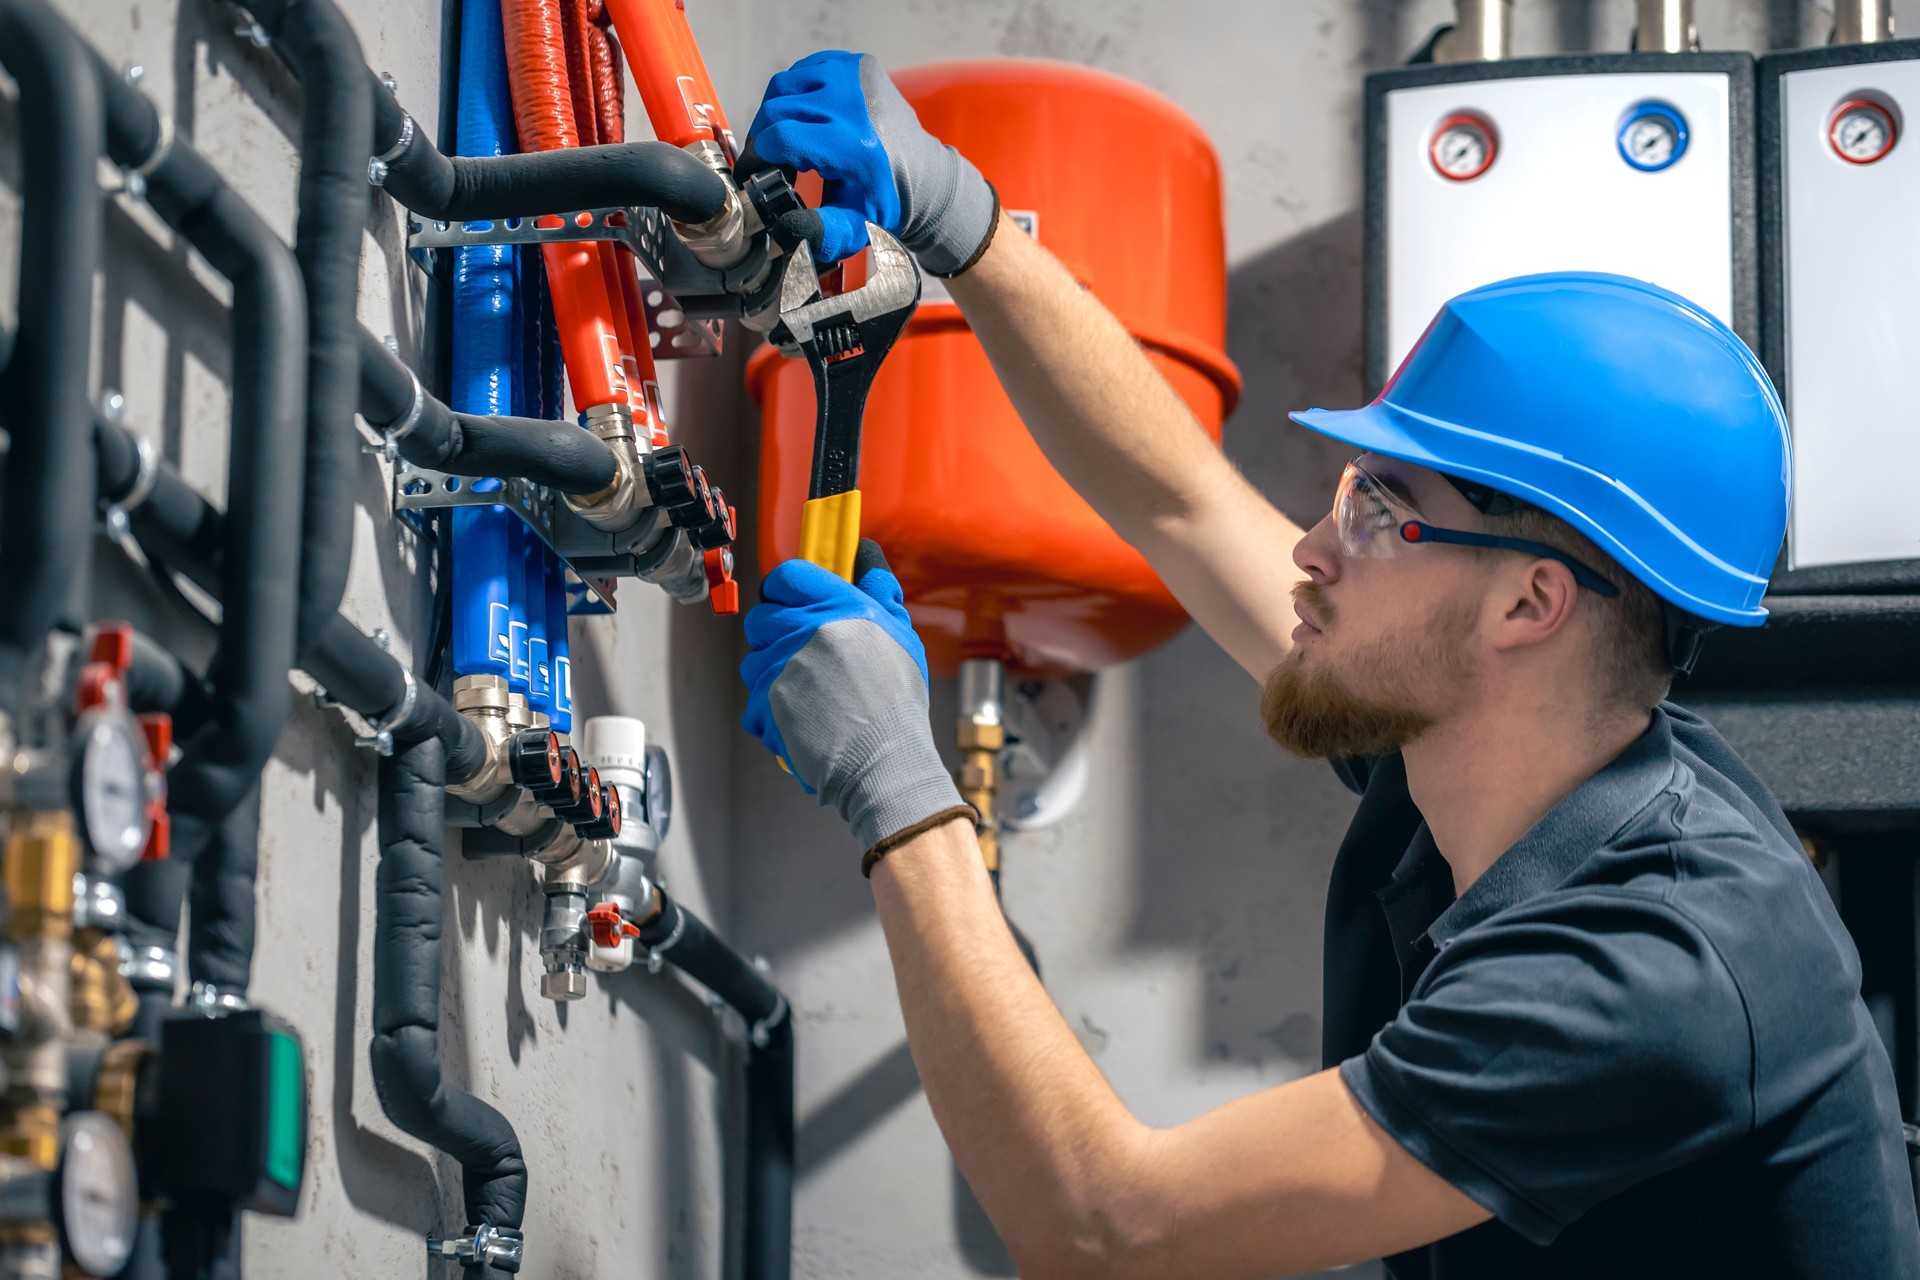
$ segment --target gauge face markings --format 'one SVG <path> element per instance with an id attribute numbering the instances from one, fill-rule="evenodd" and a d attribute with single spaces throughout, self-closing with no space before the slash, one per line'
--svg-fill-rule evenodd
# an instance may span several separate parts
<path id="1" fill-rule="evenodd" d="M 1454 181 L 1467 181 L 1478 177 L 1491 167 L 1497 153 L 1497 140 L 1492 125 L 1482 117 L 1469 112 L 1457 112 L 1441 120 L 1431 134 L 1428 149 L 1429 159 L 1435 171 L 1444 178 Z"/>
<path id="2" fill-rule="evenodd" d="M 1835 153 L 1843 160 L 1856 165 L 1872 164 L 1883 158 L 1893 149 L 1898 137 L 1898 129 L 1890 109 L 1878 102 L 1859 98 L 1843 101 L 1831 113 L 1828 126 L 1828 140 Z"/>
<path id="3" fill-rule="evenodd" d="M 139 859 L 148 835 L 145 742 L 136 724 L 123 715 L 100 711 L 92 715 L 82 737 L 78 768 L 79 807 L 87 845 L 109 874 L 118 874 Z"/>
<path id="4" fill-rule="evenodd" d="M 59 1191 L 63 1233 L 68 1252 L 80 1267 L 95 1275 L 116 1275 L 131 1257 L 138 1212 L 138 1190 L 132 1155 L 125 1136 L 114 1121 L 98 1112 L 85 1112 L 68 1117 L 59 1176 Z"/>
<path id="5" fill-rule="evenodd" d="M 1686 153 L 1689 140 L 1689 129 L 1684 115 L 1675 107 L 1663 101 L 1647 100 L 1635 104 L 1624 113 L 1617 130 L 1616 144 L 1620 157 L 1630 167 L 1644 173 L 1662 172 L 1676 164 Z"/>

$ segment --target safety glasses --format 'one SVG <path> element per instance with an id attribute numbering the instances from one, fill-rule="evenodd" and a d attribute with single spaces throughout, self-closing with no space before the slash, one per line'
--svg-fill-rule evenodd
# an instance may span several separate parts
<path id="1" fill-rule="evenodd" d="M 1540 542 L 1437 527 L 1427 522 L 1415 506 L 1361 466 L 1357 458 L 1347 464 L 1338 485 L 1333 506 L 1333 515 L 1343 553 L 1357 558 L 1385 558 L 1397 555 L 1409 544 L 1433 543 L 1510 550 L 1557 561 L 1568 567 L 1578 585 L 1606 597 L 1618 596 L 1618 588 L 1591 568 L 1552 546 Z"/>

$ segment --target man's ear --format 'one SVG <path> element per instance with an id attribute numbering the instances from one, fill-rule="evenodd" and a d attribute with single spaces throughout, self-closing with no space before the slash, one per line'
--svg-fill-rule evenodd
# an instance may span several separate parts
<path id="1" fill-rule="evenodd" d="M 1501 600 L 1503 609 L 1493 640 L 1495 649 L 1514 649 L 1544 643 L 1567 626 L 1575 611 L 1580 588 L 1567 566 L 1555 560 L 1540 558 L 1520 563 L 1512 574 L 1502 574 L 1500 582 L 1505 594 Z"/>

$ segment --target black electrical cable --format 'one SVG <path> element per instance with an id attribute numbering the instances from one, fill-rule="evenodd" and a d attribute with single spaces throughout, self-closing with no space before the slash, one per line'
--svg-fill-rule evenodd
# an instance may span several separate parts
<path id="1" fill-rule="evenodd" d="M 7 583 L 7 607 L 0 610 L 0 711 L 16 716 L 21 712 L 25 670 L 64 606 L 77 593 L 84 595 L 92 541 L 94 478 L 87 424 L 93 285 L 103 221 L 96 171 L 105 131 L 101 94 L 84 44 L 42 0 L 0 0 L 0 61 L 16 81 L 19 101 L 21 186 L 24 210 L 19 243 L 17 328 L 0 375 L 0 418 L 10 435 L 0 513 L 0 581 Z"/>
<path id="2" fill-rule="evenodd" d="M 518 1230 L 522 1225 L 527 1193 L 527 1170 L 516 1133 L 501 1112 L 443 1079 L 439 1061 L 438 1038 L 441 990 L 441 941 L 445 908 L 442 890 L 446 757 L 442 743 L 432 739 L 402 746 L 380 762 L 378 823 L 380 858 L 376 880 L 371 1073 L 383 1111 L 403 1131 L 454 1157 L 461 1164 L 467 1225 Z M 492 1275 L 491 1267 L 469 1268 L 468 1278 Z"/>
<path id="3" fill-rule="evenodd" d="M 373 79 L 376 117 L 374 146 L 378 155 L 390 156 L 382 186 L 404 207 L 425 218 L 448 221 L 521 217 L 596 208 L 654 206 L 676 221 L 696 224 L 712 220 L 726 208 L 728 184 L 697 157 L 669 144 L 655 141 L 603 145 L 493 157 L 448 157 L 438 151 L 379 82 Z"/>
<path id="4" fill-rule="evenodd" d="M 423 390 L 406 364 L 363 328 L 360 332 L 360 408 L 368 423 L 381 431 L 411 422 L 395 443 L 401 455 L 415 465 L 466 477 L 522 477 L 571 494 L 593 493 L 612 484 L 618 472 L 614 454 L 604 442 L 572 423 L 532 418 L 489 417 L 457 413 Z"/>
<path id="5" fill-rule="evenodd" d="M 790 1273 L 794 1150 L 794 1055 L 791 1010 L 781 993 L 743 956 L 719 939 L 702 920 L 657 889 L 661 909 L 640 926 L 637 942 L 712 991 L 743 1017 L 748 1025 L 744 1262 L 744 1280 L 784 1280 Z"/>

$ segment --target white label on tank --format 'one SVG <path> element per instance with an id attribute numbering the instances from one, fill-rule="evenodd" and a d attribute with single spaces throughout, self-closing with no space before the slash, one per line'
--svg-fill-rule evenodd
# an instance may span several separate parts
<path id="1" fill-rule="evenodd" d="M 1809 69 L 1781 77 L 1784 189 L 1786 352 L 1785 399 L 1794 439 L 1795 491 L 1788 560 L 1793 567 L 1920 558 L 1920 503 L 1907 492 L 1920 468 L 1920 139 L 1910 136 L 1920 105 L 1920 62 L 1901 61 Z M 1831 125 L 1836 107 L 1863 98 L 1882 98 L 1893 106 L 1898 129 L 1892 148 L 1872 163 L 1850 162 L 1835 152 Z"/>
<path id="2" fill-rule="evenodd" d="M 1395 90 L 1386 99 L 1386 276 L 1388 368 L 1396 367 L 1445 301 L 1469 289 L 1507 277 L 1552 270 L 1601 270 L 1649 280 L 1686 296 L 1724 320 L 1732 320 L 1729 88 L 1725 74 L 1680 72 L 1567 75 L 1470 81 Z M 1670 105 L 1685 118 L 1689 138 L 1680 159 L 1654 173 L 1635 168 L 1621 154 L 1620 129 L 1633 107 L 1651 100 Z M 1469 180 L 1450 180 L 1435 170 L 1431 154 L 1435 127 L 1464 113 L 1487 121 L 1495 132 L 1495 157 L 1484 171 Z"/>
<path id="3" fill-rule="evenodd" d="M 943 279 L 923 272 L 920 305 L 924 306 L 935 303 L 952 303 L 952 298 Z M 1037 241 L 1038 211 L 1009 209 L 1004 212 L 1015 224 Z"/>

